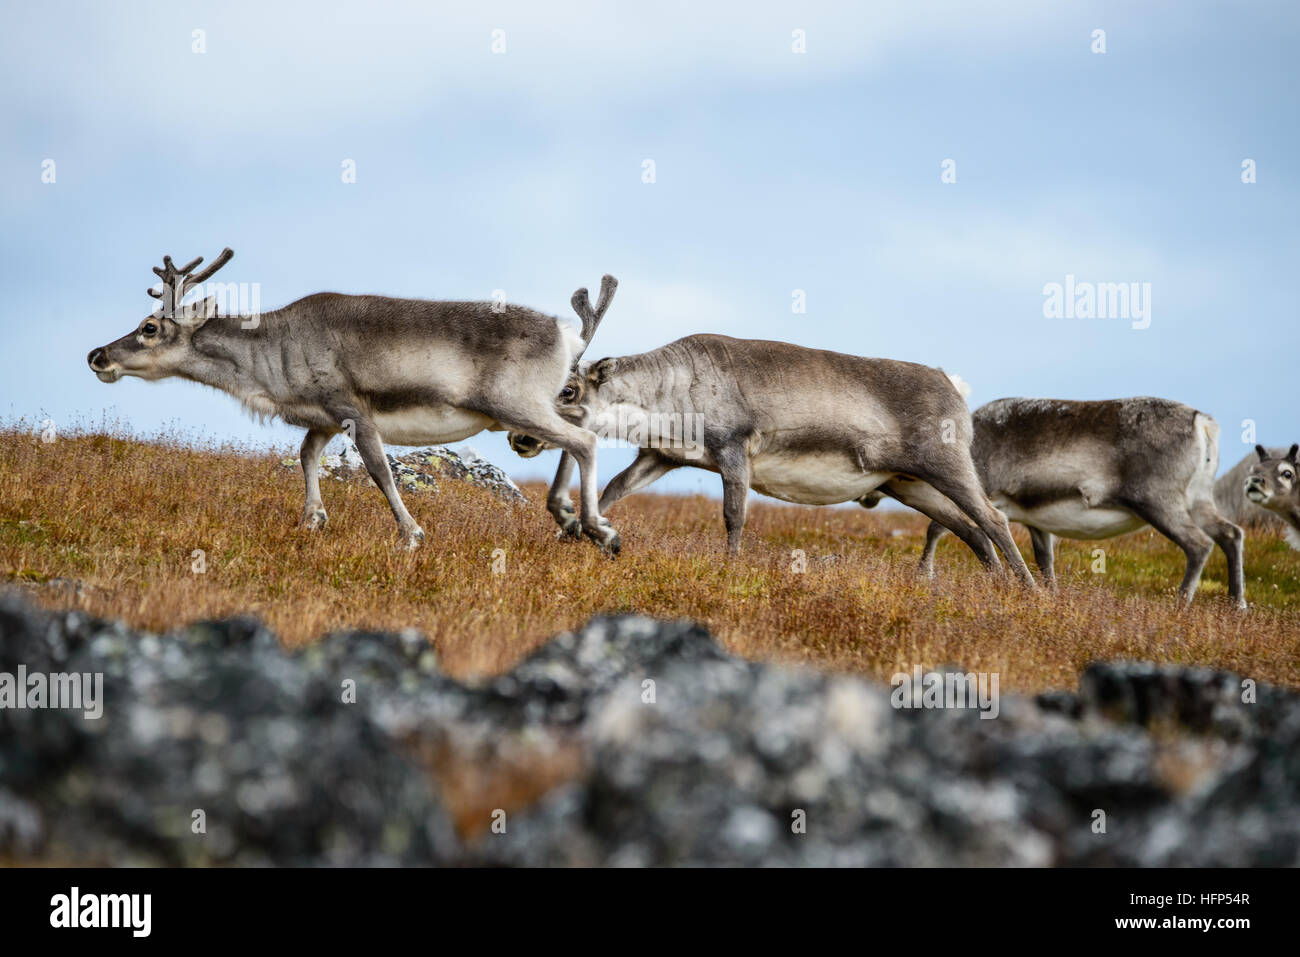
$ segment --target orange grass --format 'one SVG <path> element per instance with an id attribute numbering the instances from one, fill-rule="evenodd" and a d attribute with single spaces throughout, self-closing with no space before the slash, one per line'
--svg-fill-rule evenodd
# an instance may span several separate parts
<path id="1" fill-rule="evenodd" d="M 394 522 L 382 496 L 369 481 L 322 480 L 330 524 L 320 533 L 297 530 L 303 491 L 301 474 L 280 464 L 288 454 L 194 447 L 179 439 L 142 441 L 105 433 L 63 436 L 47 445 L 22 422 L 0 428 L 0 581 L 22 583 L 46 607 L 74 607 L 157 631 L 198 619 L 252 611 L 295 647 L 339 627 L 418 628 L 431 638 L 447 671 L 462 677 L 502 671 L 554 634 L 607 610 L 700 620 L 733 652 L 753 658 L 803 663 L 882 679 L 916 664 L 1000 672 L 1003 690 L 1026 691 L 1075 686 L 1079 669 L 1095 659 L 1131 658 L 1228 668 L 1258 679 L 1300 688 L 1300 557 L 1277 537 L 1248 533 L 1246 567 L 1250 613 L 1237 613 L 1224 601 L 1225 564 L 1216 550 L 1192 609 L 1178 611 L 1172 594 L 1183 570 L 1182 552 L 1150 530 L 1100 543 L 1062 543 L 1058 559 L 1059 591 L 1031 593 L 984 573 L 964 545 L 949 536 L 939 548 L 937 581 L 915 575 L 926 522 L 915 513 L 752 504 L 741 558 L 726 559 L 720 502 L 700 496 L 635 495 L 610 511 L 625 546 L 617 561 L 602 557 L 591 544 L 557 540 L 540 484 L 525 487 L 531 506 L 510 508 L 482 490 L 445 479 L 436 494 L 406 493 L 406 503 L 428 534 L 424 548 L 409 554 L 396 547 Z M 1106 549 L 1106 573 L 1091 572 L 1097 546 Z M 81 594 L 49 585 L 56 578 L 81 583 Z M 806 572 L 792 572 L 795 548 L 806 553 Z M 195 550 L 205 553 L 206 572 L 192 572 Z M 504 572 L 493 574 L 493 552 L 504 550 Z"/>

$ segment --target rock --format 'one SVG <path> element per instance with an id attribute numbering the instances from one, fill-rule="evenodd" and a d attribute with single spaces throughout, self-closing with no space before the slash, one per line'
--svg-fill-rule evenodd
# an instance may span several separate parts
<path id="1" fill-rule="evenodd" d="M 14 592 L 0 600 L 0 672 L 102 672 L 103 717 L 89 720 L 75 710 L 0 709 L 0 858 L 78 863 L 209 864 L 782 865 L 1009 865 L 1240 866 L 1300 864 L 1300 695 L 1261 683 L 1243 697 L 1243 679 L 1225 672 L 1133 662 L 1096 663 L 1082 675 L 1079 692 L 1003 697 L 992 721 L 975 709 L 895 709 L 888 687 L 853 678 L 735 659 L 698 625 L 632 616 L 601 617 L 553 639 L 503 675 L 465 684 L 441 673 L 433 647 L 418 633 L 337 632 L 291 654 L 254 618 L 201 622 L 162 636 L 142 633 L 76 612 L 38 612 Z M 503 834 L 487 827 L 489 813 L 503 813 Z M 192 832 L 194 810 L 204 811 L 206 833 Z"/>
<path id="2" fill-rule="evenodd" d="M 75 613 L 44 614 L 9 598 L 0 603 L 0 672 L 14 674 L 22 664 L 29 672 L 102 673 L 102 717 L 86 718 L 84 710 L 0 709 L 0 857 L 13 855 L 76 864 L 204 865 L 247 864 L 411 865 L 441 862 L 454 841 L 427 774 L 364 710 L 341 703 L 339 687 L 284 653 L 275 637 L 250 618 L 202 623 L 163 637 L 143 635 Z"/>
<path id="3" fill-rule="evenodd" d="M 526 497 L 506 473 L 480 456 L 475 450 L 467 446 L 458 452 L 445 446 L 433 446 L 422 450 L 398 456 L 387 453 L 388 462 L 400 489 L 407 491 L 437 491 L 439 477 L 446 477 L 486 489 L 508 503 L 526 504 Z M 341 454 L 330 454 L 322 457 L 320 473 L 321 477 L 341 480 L 371 480 L 356 446 L 349 443 Z M 281 464 L 288 469 L 296 469 L 300 466 L 296 459 L 284 459 Z"/>

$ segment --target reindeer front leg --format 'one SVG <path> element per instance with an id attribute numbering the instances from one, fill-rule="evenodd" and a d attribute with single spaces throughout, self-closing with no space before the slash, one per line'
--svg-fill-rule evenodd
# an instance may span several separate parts
<path id="1" fill-rule="evenodd" d="M 600 515 L 598 503 L 597 456 L 597 439 L 595 434 L 584 429 L 564 423 L 570 434 L 561 438 L 559 442 L 577 461 L 580 473 L 581 509 L 579 520 L 583 534 L 599 545 L 602 550 L 616 556 L 621 549 L 621 540 L 611 523 Z"/>
<path id="2" fill-rule="evenodd" d="M 598 506 L 602 515 L 619 500 L 654 482 L 679 466 L 664 457 L 655 449 L 641 449 L 633 463 L 609 482 L 599 500 Z"/>
<path id="3" fill-rule="evenodd" d="M 723 482 L 723 503 L 724 523 L 727 534 L 727 547 L 729 555 L 738 555 L 741 549 L 742 535 L 746 518 L 751 466 L 743 445 L 735 444 L 712 450 L 713 457 L 718 466 Z"/>
<path id="4" fill-rule="evenodd" d="M 306 497 L 300 527 L 311 530 L 323 527 L 329 520 L 320 494 L 319 481 L 319 470 L 321 454 L 335 432 L 313 429 L 307 432 L 300 450 L 300 459 L 306 483 Z"/>
<path id="5" fill-rule="evenodd" d="M 599 513 L 596 469 L 597 438 L 595 434 L 560 417 L 553 409 L 540 402 L 520 408 L 517 403 L 510 407 L 487 408 L 487 412 L 509 431 L 521 433 L 562 449 L 567 457 L 577 463 L 580 472 L 581 506 L 578 522 L 581 532 L 600 546 L 603 551 L 616 555 L 620 548 L 620 540 L 615 528 Z M 562 507 L 567 500 L 564 487 L 569 474 L 563 459 L 547 503 L 555 502 L 557 507 L 551 511 L 563 528 Z"/>

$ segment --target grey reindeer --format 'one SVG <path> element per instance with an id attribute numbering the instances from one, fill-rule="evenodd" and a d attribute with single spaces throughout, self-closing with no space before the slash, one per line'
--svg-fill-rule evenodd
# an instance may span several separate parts
<path id="1" fill-rule="evenodd" d="M 1247 495 L 1251 474 L 1261 461 L 1257 446 L 1215 481 L 1214 498 L 1219 511 L 1231 521 L 1248 530 L 1283 531 L 1288 525 L 1279 514 L 1250 499 Z M 1281 460 L 1288 457 L 1288 448 L 1279 446 L 1265 447 L 1265 458 Z"/>
<path id="2" fill-rule="evenodd" d="M 1215 543 L 1227 556 L 1230 598 L 1244 609 L 1243 531 L 1217 511 L 1212 488 L 1218 465 L 1218 426 L 1211 417 L 1178 402 L 1143 397 L 1100 401 L 1005 398 L 984 405 L 973 412 L 974 437 L 972 452 L 985 493 L 1010 519 L 1028 526 L 1037 565 L 1048 585 L 1055 583 L 1054 556 L 1056 537 L 1096 541 L 1151 526 L 1178 545 L 1186 554 L 1186 567 L 1178 596 L 1189 603 Z M 935 548 L 946 529 L 931 523 L 920 567 L 932 575 Z"/>
<path id="3" fill-rule="evenodd" d="M 822 505 L 859 500 L 881 490 L 948 527 L 969 544 L 988 568 L 999 567 L 995 544 L 1015 574 L 1030 587 L 1034 581 L 1010 534 L 1006 519 L 985 498 L 970 454 L 971 416 L 954 380 L 941 370 L 909 362 L 859 357 L 783 343 L 705 334 L 686 337 L 644 354 L 581 363 L 556 400 L 561 415 L 603 435 L 627 439 L 642 448 L 631 466 L 612 479 L 599 500 L 602 510 L 680 466 L 697 466 L 722 475 L 723 513 L 729 552 L 739 552 L 750 489 L 793 503 Z M 562 530 L 577 532 L 567 494 L 573 461 L 563 454 L 547 502 Z M 554 443 L 518 429 L 509 436 L 513 450 L 528 458 Z"/>
<path id="4" fill-rule="evenodd" d="M 1257 445 L 1255 451 L 1258 458 L 1252 465 L 1244 484 L 1244 496 L 1267 515 L 1274 515 L 1284 524 L 1287 540 L 1292 548 L 1300 549 L 1300 457 L 1300 444 L 1292 444 L 1288 450 L 1273 450 Z"/>
<path id="5" fill-rule="evenodd" d="M 572 302 L 582 321 L 582 336 L 556 318 L 525 307 L 481 302 L 433 301 L 331 293 L 312 294 L 255 319 L 219 314 L 216 295 L 184 304 L 185 298 L 233 257 L 228 247 L 201 273 L 202 256 L 177 269 L 169 256 L 155 269 L 163 288 L 148 291 L 161 302 L 130 333 L 89 353 L 87 361 L 100 380 L 111 384 L 128 375 L 152 381 L 174 376 L 208 385 L 235 396 L 253 414 L 278 417 L 307 431 L 300 454 L 307 489 L 300 525 L 311 530 L 327 523 L 318 480 L 320 454 L 333 436 L 347 431 L 354 440 L 369 474 L 384 494 L 397 521 L 399 538 L 409 549 L 418 546 L 425 534 L 403 504 L 384 452 L 384 443 L 411 445 L 460 441 L 483 430 L 527 430 L 564 449 L 580 466 L 582 492 L 581 531 L 605 549 L 617 551 L 619 535 L 597 510 L 596 436 L 558 416 L 553 400 L 587 347 L 615 292 L 617 281 L 606 274 L 596 309 L 591 308 L 586 288 L 573 293 Z"/>

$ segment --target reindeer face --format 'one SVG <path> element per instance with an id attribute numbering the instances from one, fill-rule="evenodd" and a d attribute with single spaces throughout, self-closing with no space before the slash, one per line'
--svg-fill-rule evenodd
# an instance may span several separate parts
<path id="1" fill-rule="evenodd" d="M 556 407 L 559 414 L 567 420 L 584 427 L 589 427 L 591 419 L 602 411 L 608 403 L 609 391 L 607 384 L 617 363 L 616 359 L 603 359 L 596 362 L 581 362 L 557 397 Z"/>
<path id="2" fill-rule="evenodd" d="M 1300 463 L 1296 460 L 1300 452 L 1300 443 L 1291 447 L 1285 458 L 1270 458 L 1266 450 L 1260 446 L 1255 447 L 1261 460 L 1253 466 L 1246 482 L 1245 493 L 1249 500 L 1264 508 L 1285 509 L 1291 501 L 1300 494 Z"/>
<path id="3" fill-rule="evenodd" d="M 568 422 L 587 428 L 594 417 L 599 414 L 607 404 L 607 396 L 601 393 L 601 388 L 609 379 L 617 365 L 617 359 L 603 359 L 596 362 L 581 362 L 556 397 L 555 406 L 557 413 Z M 510 448 L 522 457 L 530 458 L 553 446 L 537 438 L 520 433 L 509 432 L 507 437 Z"/>
<path id="4" fill-rule="evenodd" d="M 191 340 L 194 333 L 217 312 L 215 298 L 183 304 L 186 294 L 212 275 L 234 255 L 228 247 L 204 270 L 195 276 L 194 271 L 203 261 L 201 256 L 178 270 L 169 256 L 164 257 L 163 267 L 155 267 L 154 271 L 162 281 L 162 290 L 149 289 L 149 294 L 160 301 L 153 313 L 141 321 L 133 331 L 109 344 L 94 349 L 87 356 L 88 365 L 101 381 L 112 383 L 126 375 L 155 380 L 176 374 L 184 368 L 187 359 L 193 355 Z"/>
<path id="5" fill-rule="evenodd" d="M 164 316 L 150 315 L 140 322 L 135 330 L 108 344 L 92 350 L 87 357 L 88 364 L 102 382 L 112 383 L 125 376 L 134 376 L 148 380 L 156 380 L 175 374 L 191 351 L 190 339 L 200 323 L 179 321 Z"/>

